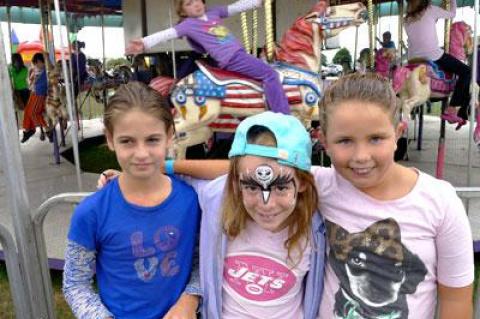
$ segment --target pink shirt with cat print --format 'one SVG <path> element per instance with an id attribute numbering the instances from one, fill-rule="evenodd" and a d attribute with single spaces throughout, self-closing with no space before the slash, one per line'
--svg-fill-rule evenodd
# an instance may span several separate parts
<path id="1" fill-rule="evenodd" d="M 472 238 L 469 223 L 463 205 L 450 184 L 420 172 L 415 186 L 408 194 L 399 199 L 387 201 L 379 201 L 359 191 L 332 168 L 314 167 L 312 171 L 315 177 L 320 198 L 320 210 L 326 221 L 328 241 L 328 264 L 326 270 L 324 292 L 320 309 L 319 318 L 403 318 L 418 319 L 433 318 L 436 306 L 437 292 L 437 282 L 450 287 L 464 287 L 472 284 L 474 275 Z"/>

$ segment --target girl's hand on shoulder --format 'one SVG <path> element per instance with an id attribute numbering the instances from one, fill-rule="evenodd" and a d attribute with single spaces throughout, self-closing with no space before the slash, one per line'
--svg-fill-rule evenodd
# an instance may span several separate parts
<path id="1" fill-rule="evenodd" d="M 145 49 L 144 46 L 143 40 L 142 38 L 138 38 L 130 41 L 125 50 L 125 54 L 127 55 L 138 54 L 143 53 Z"/>
<path id="2" fill-rule="evenodd" d="M 110 181 L 119 175 L 120 175 L 121 172 L 113 169 L 108 169 L 101 173 L 97 181 L 97 189 L 101 189 L 102 188 Z"/>
<path id="3" fill-rule="evenodd" d="M 162 319 L 196 319 L 197 317 L 196 311 L 198 307 L 199 301 L 199 297 L 195 295 L 190 295 L 184 293 L 177 301 L 175 305 L 172 306 L 168 312 Z"/>

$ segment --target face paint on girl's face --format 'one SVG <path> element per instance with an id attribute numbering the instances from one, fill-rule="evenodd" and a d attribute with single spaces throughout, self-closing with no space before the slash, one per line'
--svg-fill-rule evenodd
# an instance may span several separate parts
<path id="1" fill-rule="evenodd" d="M 251 219 L 262 228 L 269 231 L 274 232 L 280 231 L 287 226 L 286 221 L 294 211 L 297 204 L 297 195 L 300 187 L 299 182 L 296 176 L 295 169 L 278 163 L 276 160 L 262 157 L 246 155 L 248 156 L 242 156 L 238 163 L 238 185 L 241 195 L 241 199 L 244 207 Z"/>
<path id="2" fill-rule="evenodd" d="M 255 198 L 260 198 L 263 200 L 263 204 L 267 205 L 272 195 L 278 200 L 284 202 L 287 200 L 295 200 L 297 188 L 293 176 L 292 172 L 283 173 L 283 168 L 280 168 L 280 172 L 277 176 L 272 167 L 266 164 L 262 164 L 255 168 L 254 173 L 247 169 L 245 173 L 240 173 L 240 187 L 244 196 L 251 200 Z"/>

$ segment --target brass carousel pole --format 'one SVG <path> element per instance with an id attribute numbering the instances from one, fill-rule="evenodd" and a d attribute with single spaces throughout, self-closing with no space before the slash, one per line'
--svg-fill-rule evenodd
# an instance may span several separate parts
<path id="1" fill-rule="evenodd" d="M 397 5 L 398 3 L 398 15 L 399 19 L 398 28 L 398 44 L 399 48 L 400 64 L 401 66 L 403 63 L 403 59 L 402 61 L 403 55 L 403 22 L 404 8 L 404 4 L 403 0 L 398 0 Z"/>
<path id="2" fill-rule="evenodd" d="M 374 15 L 373 0 L 368 0 L 367 4 L 368 14 L 368 20 L 369 40 L 369 48 L 370 50 L 369 55 L 370 65 L 370 69 L 373 70 L 374 66 L 374 55 L 375 37 L 373 25 Z"/>
<path id="3" fill-rule="evenodd" d="M 246 12 L 242 12 L 241 15 L 241 23 L 242 35 L 243 43 L 245 50 L 248 53 L 252 53 L 250 52 L 251 48 L 250 39 L 248 29 L 247 13 Z"/>
<path id="4" fill-rule="evenodd" d="M 255 9 L 252 14 L 252 39 L 252 51 L 251 53 L 255 56 L 257 56 L 258 38 L 258 11 L 259 10 Z"/>
<path id="5" fill-rule="evenodd" d="M 444 43 L 444 48 L 445 52 L 449 52 L 449 48 L 450 32 L 451 23 L 452 23 L 451 19 L 450 19 L 445 20 Z M 445 10 L 450 11 L 450 7 L 451 5 L 450 0 L 444 0 L 444 4 Z"/>
<path id="6" fill-rule="evenodd" d="M 264 0 L 265 12 L 265 20 L 266 42 L 266 49 L 267 59 L 270 63 L 273 59 L 274 53 L 274 42 L 273 25 L 272 4 L 272 0 Z"/>

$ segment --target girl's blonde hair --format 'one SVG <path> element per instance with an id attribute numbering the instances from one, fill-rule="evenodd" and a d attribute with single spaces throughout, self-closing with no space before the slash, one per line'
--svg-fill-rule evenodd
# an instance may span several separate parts
<path id="1" fill-rule="evenodd" d="M 299 252 L 299 256 L 298 260 L 293 262 L 295 266 L 301 260 L 305 247 L 310 239 L 312 218 L 318 206 L 318 197 L 314 179 L 311 173 L 295 168 L 294 167 L 296 176 L 301 184 L 305 187 L 305 191 L 297 193 L 297 203 L 291 215 L 287 218 L 286 223 L 288 226 L 288 237 L 284 244 L 288 252 L 288 259 L 292 261 L 291 253 L 294 248 Z M 226 190 L 222 210 L 222 223 L 224 232 L 231 238 L 237 237 L 246 226 L 246 221 L 250 218 L 243 204 L 242 196 L 239 186 L 240 182 L 238 169 L 241 156 L 231 158 L 229 172 L 227 179 Z M 270 130 L 260 126 L 253 126 L 248 135 L 248 143 L 267 146 L 276 146 L 276 139 Z"/>
<path id="2" fill-rule="evenodd" d="M 183 5 L 185 0 L 174 0 L 174 6 L 176 13 L 179 18 L 179 22 L 180 22 L 184 19 L 188 17 L 187 16 L 183 11 Z M 203 0 L 202 1 L 205 5 L 205 0 Z"/>
<path id="3" fill-rule="evenodd" d="M 407 3 L 407 12 L 405 17 L 406 23 L 410 23 L 420 19 L 424 12 L 431 3 L 431 0 L 408 0 Z"/>
<path id="4" fill-rule="evenodd" d="M 168 133 L 171 128 L 172 130 L 174 124 L 172 112 L 167 99 L 154 90 L 143 83 L 135 81 L 130 82 L 120 86 L 116 91 L 114 95 L 110 98 L 104 113 L 104 124 L 105 128 L 109 133 L 113 133 L 115 121 L 118 117 L 132 110 L 137 109 L 153 116 L 163 122 Z"/>
<path id="5" fill-rule="evenodd" d="M 389 114 L 393 124 L 396 124 L 398 120 L 398 108 L 396 95 L 391 85 L 387 79 L 375 73 L 368 73 L 364 74 L 354 73 L 342 77 L 336 81 L 326 89 L 324 95 L 319 104 L 319 118 L 322 131 L 326 133 L 329 122 L 329 116 L 334 108 L 343 103 L 349 101 L 355 101 L 372 103 L 377 105 Z"/>

